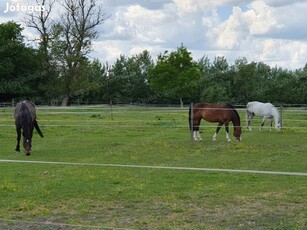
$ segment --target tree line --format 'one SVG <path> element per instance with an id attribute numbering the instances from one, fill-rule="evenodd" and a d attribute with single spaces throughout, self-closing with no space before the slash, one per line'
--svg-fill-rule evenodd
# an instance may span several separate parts
<path id="1" fill-rule="evenodd" d="M 23 29 L 21 25 L 13 21 L 0 24 L 0 101 L 28 99 L 38 102 L 67 105 L 77 100 L 84 103 L 140 103 L 153 104 L 173 103 L 186 103 L 202 101 L 214 103 L 219 102 L 227 102 L 235 104 L 244 104 L 251 100 L 268 101 L 274 103 L 307 104 L 307 63 L 303 68 L 295 70 L 289 70 L 279 67 L 272 67 L 262 62 L 250 62 L 245 58 L 239 58 L 231 65 L 224 56 L 216 57 L 212 61 L 205 55 L 198 60 L 194 60 L 187 48 L 182 43 L 176 50 L 171 52 L 166 50 L 153 59 L 147 50 L 135 55 L 129 56 L 121 55 L 113 64 L 103 63 L 97 59 L 92 60 L 87 56 L 92 50 L 92 41 L 98 37 L 97 26 L 103 23 L 108 17 L 94 0 L 63 0 L 63 10 L 60 21 L 56 22 L 48 18 L 56 1 L 50 0 L 44 0 L 45 4 L 49 4 L 44 13 L 34 13 L 28 16 L 24 21 L 27 26 L 36 29 L 40 36 L 39 40 L 30 45 L 25 42 L 30 39 L 22 36 Z"/>

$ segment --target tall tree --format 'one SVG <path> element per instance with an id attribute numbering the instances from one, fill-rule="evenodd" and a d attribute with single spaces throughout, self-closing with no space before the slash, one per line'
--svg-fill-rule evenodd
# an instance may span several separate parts
<path id="1" fill-rule="evenodd" d="M 36 92 L 33 89 L 35 88 L 37 80 L 40 78 L 40 67 L 38 58 L 36 50 L 25 45 L 23 35 L 22 37 L 21 33 L 23 29 L 19 24 L 11 21 L 6 23 L 0 24 L 0 95 L 2 99 L 10 99 L 16 97 L 22 97 L 24 96 L 30 98 L 35 97 Z"/>
<path id="2" fill-rule="evenodd" d="M 149 87 L 148 78 L 148 69 L 153 67 L 153 62 L 149 53 L 146 49 L 142 53 L 128 57 L 121 55 L 110 69 L 107 76 L 105 75 L 105 84 L 103 84 L 103 92 L 105 96 L 105 100 L 109 100 L 128 103 L 131 102 L 151 102 L 155 99 L 152 95 L 153 93 Z"/>
<path id="3" fill-rule="evenodd" d="M 124 77 L 126 75 L 125 89 L 125 93 L 128 97 L 127 99 L 131 102 L 142 102 L 147 101 L 152 94 L 151 89 L 150 91 L 148 80 L 149 80 L 148 71 L 149 68 L 153 67 L 153 62 L 149 53 L 146 49 L 141 53 L 133 56 L 127 59 L 127 64 L 126 62 L 125 71 L 122 73 Z"/>
<path id="4" fill-rule="evenodd" d="M 62 105 L 67 105 L 71 94 L 76 90 L 78 90 L 80 85 L 75 83 L 83 80 L 87 70 L 86 69 L 87 60 L 86 56 L 91 50 L 92 40 L 97 38 L 98 36 L 97 26 L 103 23 L 107 18 L 102 8 L 102 5 L 97 4 L 95 0 L 64 0 L 62 4 L 65 9 L 65 12 L 61 20 L 55 27 L 55 37 L 52 43 L 52 48 L 53 54 L 56 60 L 59 60 L 61 75 L 64 82 L 64 95 Z"/>
<path id="5" fill-rule="evenodd" d="M 63 12 L 60 16 L 60 20 L 57 22 L 52 20 L 50 16 L 55 9 L 54 5 L 59 3 L 56 0 L 42 0 L 46 10 L 29 15 L 25 21 L 27 25 L 37 30 L 40 36 L 40 42 L 39 40 L 40 49 L 48 73 L 49 80 L 47 84 L 52 83 L 58 87 L 52 91 L 62 95 L 62 105 L 67 105 L 71 95 L 74 95 L 74 91 L 78 91 L 88 87 L 89 82 L 86 82 L 89 64 L 87 56 L 91 51 L 92 41 L 98 37 L 98 33 L 97 26 L 103 23 L 108 18 L 104 12 L 101 4 L 94 0 L 64 0 L 60 2 L 62 9 L 58 12 Z"/>
<path id="6" fill-rule="evenodd" d="M 259 83 L 257 77 L 257 63 L 254 62 L 248 63 L 245 57 L 244 59 L 237 59 L 235 63 L 235 67 L 236 75 L 234 81 L 234 93 L 238 98 L 238 103 L 246 103 L 249 101 L 253 100 L 257 100 L 257 90 L 255 90 L 259 88 Z"/>
<path id="7" fill-rule="evenodd" d="M 40 0 L 40 5 L 44 6 L 44 10 L 42 11 L 35 11 L 30 14 L 27 14 L 23 21 L 24 21 L 25 25 L 36 30 L 38 32 L 39 36 L 38 40 L 39 42 L 39 52 L 40 50 L 42 60 L 44 65 L 48 65 L 49 63 L 49 56 L 50 42 L 52 38 L 52 27 L 55 23 L 51 16 L 55 3 L 56 5 L 56 0 Z"/>
<path id="8" fill-rule="evenodd" d="M 205 87 L 201 95 L 201 100 L 212 103 L 223 102 L 233 102 L 230 100 L 231 96 L 232 80 L 231 69 L 225 57 L 221 56 L 216 56 L 211 66 L 207 64 L 207 70 L 204 76 L 203 83 Z"/>
<path id="9" fill-rule="evenodd" d="M 307 104 L 307 64 L 305 64 L 304 68 L 300 70 L 297 70 L 296 73 L 298 76 L 298 84 L 300 85 L 299 90 L 297 93 L 298 98 L 297 99 L 298 102 L 296 103 Z"/>
<path id="10" fill-rule="evenodd" d="M 180 100 L 181 105 L 183 105 L 183 98 L 187 99 L 191 99 L 196 92 L 199 83 L 201 72 L 197 63 L 192 59 L 191 54 L 187 49 L 187 48 L 182 45 L 176 51 L 169 53 L 166 51 L 162 54 L 158 55 L 158 59 L 156 64 L 153 68 L 149 69 L 150 79 L 150 87 L 154 90 L 163 94 L 170 100 L 174 100 L 176 98 Z"/>
<path id="11" fill-rule="evenodd" d="M 45 100 L 55 100 L 55 98 L 63 92 L 62 85 L 63 84 L 59 76 L 59 71 L 57 67 L 57 62 L 52 59 L 51 50 L 51 42 L 54 36 L 53 33 L 53 28 L 56 22 L 54 20 L 51 16 L 52 13 L 55 9 L 57 2 L 56 0 L 40 0 L 40 4 L 44 6 L 44 11 L 35 11 L 30 14 L 27 14 L 23 20 L 25 25 L 36 30 L 38 34 L 38 38 L 33 39 L 38 43 L 38 53 L 40 58 L 40 62 L 43 69 L 41 79 L 38 88 L 39 92 Z"/>

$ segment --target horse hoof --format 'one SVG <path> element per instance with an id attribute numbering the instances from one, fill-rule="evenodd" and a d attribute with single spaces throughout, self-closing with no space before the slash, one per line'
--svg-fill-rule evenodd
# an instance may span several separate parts
<path id="1" fill-rule="evenodd" d="M 28 152 L 27 151 L 26 156 L 30 156 L 30 152 Z"/>

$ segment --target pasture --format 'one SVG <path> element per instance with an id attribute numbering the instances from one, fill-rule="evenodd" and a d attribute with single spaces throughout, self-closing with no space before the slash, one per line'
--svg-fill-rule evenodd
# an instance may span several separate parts
<path id="1" fill-rule="evenodd" d="M 201 129 L 203 141 L 191 143 L 188 125 L 188 108 L 119 106 L 90 106 L 65 108 L 53 107 L 38 107 L 37 112 L 38 121 L 45 138 L 41 139 L 35 130 L 31 157 L 15 153 L 16 136 L 11 107 L 0 110 L 0 229 L 172 229 L 307 229 L 307 159 L 307 110 L 299 109 L 283 109 L 283 131 L 268 130 L 268 121 L 263 130 L 259 132 L 260 118 L 252 121 L 253 132 L 246 131 L 245 110 L 239 110 L 243 133 L 241 142 L 226 142 L 224 127 L 220 132 L 215 143 L 212 139 L 217 123 L 202 122 Z M 211 171 L 199 170 L 204 169 L 222 169 L 268 171 L 272 172 L 267 174 L 253 172 Z M 234 141 L 232 124 L 230 126 L 230 137 Z M 290 172 L 282 176 L 274 172 Z M 292 176 L 291 172 L 303 173 Z"/>

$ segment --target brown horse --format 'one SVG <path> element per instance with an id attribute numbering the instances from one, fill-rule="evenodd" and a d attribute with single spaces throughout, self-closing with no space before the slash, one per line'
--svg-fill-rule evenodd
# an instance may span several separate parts
<path id="1" fill-rule="evenodd" d="M 43 135 L 36 120 L 36 111 L 34 103 L 33 103 L 29 101 L 23 101 L 19 103 L 18 103 L 15 108 L 14 113 L 15 122 L 17 135 L 17 141 L 16 152 L 20 152 L 20 147 L 21 131 L 22 129 L 23 141 L 23 145 L 26 151 L 26 155 L 30 155 L 31 151 L 31 145 L 34 127 L 35 127 L 40 136 L 43 137 Z"/>
<path id="2" fill-rule="evenodd" d="M 199 131 L 200 124 L 202 119 L 203 119 L 209 122 L 217 122 L 219 123 L 216 129 L 216 131 L 213 137 L 213 141 L 215 141 L 218 133 L 223 125 L 225 124 L 226 133 L 226 137 L 227 141 L 232 141 L 229 137 L 229 123 L 232 122 L 234 127 L 234 132 L 233 134 L 236 140 L 241 140 L 241 132 L 240 117 L 238 113 L 234 107 L 228 103 L 222 104 L 197 103 L 193 105 L 192 109 L 190 105 L 189 114 L 189 122 L 191 131 L 193 131 L 193 140 L 202 140 Z"/>

